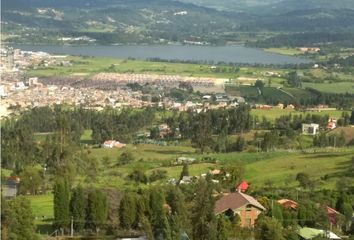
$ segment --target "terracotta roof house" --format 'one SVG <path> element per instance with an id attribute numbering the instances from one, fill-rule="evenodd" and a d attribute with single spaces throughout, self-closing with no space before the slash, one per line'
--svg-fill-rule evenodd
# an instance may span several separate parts
<path id="1" fill-rule="evenodd" d="M 277 201 L 280 205 L 286 209 L 294 209 L 294 210 L 296 209 L 298 204 L 296 204 L 298 203 L 294 201 L 289 199 L 281 199 Z"/>
<path id="2" fill-rule="evenodd" d="M 255 221 L 261 212 L 266 209 L 256 200 L 252 197 L 246 194 L 239 192 L 235 192 L 223 196 L 218 200 L 217 200 L 215 205 L 214 212 L 217 215 L 221 214 L 232 215 L 238 214 L 241 220 L 240 227 L 246 227 L 250 228 L 254 227 Z"/>
<path id="3" fill-rule="evenodd" d="M 246 181 L 242 181 L 237 187 L 236 185 L 236 191 L 239 191 L 244 192 L 248 189 L 249 185 Z"/>
<path id="4" fill-rule="evenodd" d="M 120 141 L 110 140 L 108 140 L 106 141 L 102 144 L 103 149 L 104 148 L 122 148 L 126 146 L 126 144 L 122 143 L 118 142 Z"/>

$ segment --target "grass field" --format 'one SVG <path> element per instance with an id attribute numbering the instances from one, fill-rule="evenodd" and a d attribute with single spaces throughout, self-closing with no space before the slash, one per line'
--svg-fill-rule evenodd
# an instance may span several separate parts
<path id="1" fill-rule="evenodd" d="M 297 153 L 290 153 L 285 156 L 264 161 L 259 161 L 246 165 L 246 179 L 252 183 L 253 185 L 258 187 L 263 186 L 270 180 L 275 186 L 297 186 L 295 179 L 296 174 L 300 172 L 304 172 L 310 175 L 313 180 L 317 181 L 321 188 L 333 188 L 337 182 L 346 170 L 350 160 L 354 153 L 354 149 L 335 152 L 313 153 L 309 154 Z M 328 178 L 325 182 L 320 180 L 327 175 Z"/>
<path id="2" fill-rule="evenodd" d="M 297 111 L 293 109 L 280 109 L 275 108 L 267 110 L 259 109 L 252 109 L 251 111 L 251 115 L 256 116 L 257 116 L 261 119 L 263 116 L 270 120 L 270 121 L 274 121 L 275 119 L 280 117 L 284 115 L 290 115 L 288 114 L 297 115 L 301 115 L 312 114 L 322 116 L 327 115 L 334 118 L 340 118 L 342 115 L 343 111 L 339 110 L 327 111 L 316 112 L 308 111 Z"/>
<path id="3" fill-rule="evenodd" d="M 341 82 L 335 83 L 337 82 L 331 83 L 308 83 L 306 82 L 302 83 L 303 87 L 306 87 L 313 88 L 319 91 L 330 93 L 349 93 L 354 94 L 354 81 L 352 82 Z"/>
<path id="4" fill-rule="evenodd" d="M 33 214 L 34 214 L 35 220 L 35 224 L 37 225 L 37 229 L 38 233 L 44 234 L 47 235 L 52 233 L 52 221 L 54 216 L 53 209 L 53 194 L 49 193 L 44 195 L 28 196 L 26 197 L 30 200 Z"/>
<path id="5" fill-rule="evenodd" d="M 43 77 L 60 76 L 79 76 L 86 77 L 101 72 L 133 73 L 146 73 L 167 74 L 202 77 L 209 77 L 231 79 L 235 79 L 240 76 L 260 78 L 268 71 L 274 71 L 274 69 L 269 68 L 247 67 L 243 67 L 239 68 L 226 66 L 219 66 L 215 69 L 211 69 L 211 65 L 196 64 L 178 63 L 153 62 L 136 60 L 128 60 L 112 58 L 96 57 L 88 57 L 70 56 L 65 60 L 69 60 L 72 64 L 71 66 L 61 66 L 39 67 L 36 69 L 32 69 L 27 72 L 29 76 Z M 276 72 L 283 73 L 287 71 L 285 68 L 281 70 L 277 70 Z"/>
<path id="6" fill-rule="evenodd" d="M 273 53 L 277 53 L 279 54 L 291 56 L 298 55 L 303 55 L 304 53 L 299 50 L 295 48 L 268 48 L 264 49 L 264 51 Z"/>
<path id="7" fill-rule="evenodd" d="M 97 181 L 94 185 L 106 188 L 113 187 L 122 190 L 129 188 L 134 189 L 147 187 L 149 185 L 129 183 L 125 179 L 127 174 L 136 168 L 143 168 L 148 176 L 154 170 L 166 170 L 168 178 L 178 178 L 183 166 L 162 166 L 163 161 L 167 161 L 180 153 L 185 156 L 193 156 L 200 160 L 206 156 L 217 159 L 217 163 L 211 163 L 201 162 L 197 164 L 193 164 L 189 166 L 190 175 L 199 176 L 211 169 L 220 168 L 227 165 L 244 165 L 246 171 L 244 177 L 250 184 L 253 190 L 269 186 L 276 187 L 298 187 L 298 183 L 295 179 L 296 174 L 302 172 L 309 174 L 312 180 L 316 182 L 316 187 L 326 188 L 330 189 L 335 187 L 337 182 L 344 174 L 347 170 L 347 166 L 354 155 L 354 148 L 328 149 L 319 149 L 314 153 L 310 153 L 279 151 L 264 153 L 251 153 L 245 152 L 239 153 L 235 152 L 231 153 L 211 154 L 198 155 L 193 152 L 191 148 L 179 147 L 149 146 L 143 145 L 136 148 L 135 156 L 153 160 L 144 162 L 136 161 L 125 166 L 117 166 L 114 162 L 106 163 L 101 162 L 103 169 L 99 174 Z M 47 195 L 31 196 L 26 197 L 31 201 L 32 210 L 35 216 L 38 229 L 41 233 L 48 233 L 52 232 L 51 223 L 53 216 L 53 194 L 45 194 Z M 97 157 L 104 156 L 116 157 L 120 150 L 102 149 L 92 149 L 92 154 Z M 153 185 L 167 182 L 167 180 L 152 183 Z M 93 187 L 92 181 L 85 186 Z M 323 181 L 324 177 L 327 181 Z"/>

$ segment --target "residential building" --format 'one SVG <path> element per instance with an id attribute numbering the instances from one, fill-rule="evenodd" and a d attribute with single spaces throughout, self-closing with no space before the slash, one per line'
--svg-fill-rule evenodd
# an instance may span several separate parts
<path id="1" fill-rule="evenodd" d="M 315 135 L 319 133 L 319 124 L 312 123 L 310 124 L 302 124 L 302 134 L 307 135 Z"/>
<path id="2" fill-rule="evenodd" d="M 118 142 L 120 141 L 110 140 L 108 140 L 106 141 L 102 144 L 103 149 L 104 148 L 122 148 L 126 146 L 126 144 L 122 143 Z"/>
<path id="3" fill-rule="evenodd" d="M 237 187 L 236 185 L 236 191 L 239 191 L 244 192 L 248 189 L 249 185 L 246 181 L 242 181 Z"/>
<path id="4" fill-rule="evenodd" d="M 258 217 L 262 212 L 266 210 L 258 201 L 251 196 L 240 192 L 233 192 L 235 193 L 230 193 L 221 197 L 220 199 L 216 201 L 214 211 L 216 215 L 224 214 L 229 217 L 234 216 L 238 214 L 241 220 L 240 225 L 242 227 L 250 228 L 254 227 L 255 222 Z"/>

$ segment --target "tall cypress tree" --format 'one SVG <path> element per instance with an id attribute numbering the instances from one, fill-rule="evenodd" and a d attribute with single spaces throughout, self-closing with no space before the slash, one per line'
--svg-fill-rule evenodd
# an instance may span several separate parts
<path id="1" fill-rule="evenodd" d="M 132 193 L 126 193 L 122 199 L 120 203 L 119 212 L 120 225 L 125 229 L 131 229 L 137 217 L 137 212 L 136 214 L 137 209 L 137 205 L 136 198 Z"/>
<path id="2" fill-rule="evenodd" d="M 57 228 L 62 228 L 64 229 L 68 227 L 70 222 L 70 213 L 69 209 L 70 201 L 70 192 L 68 183 L 62 178 L 58 178 L 55 183 L 54 188 L 54 226 Z"/>
<path id="3" fill-rule="evenodd" d="M 89 193 L 88 198 L 87 215 L 89 224 L 96 232 L 98 234 L 101 228 L 106 222 L 108 213 L 108 209 L 106 195 L 101 191 L 97 189 L 96 189 Z"/>
<path id="4" fill-rule="evenodd" d="M 155 239 L 162 239 L 167 240 L 171 239 L 170 227 L 166 216 L 166 212 L 164 208 L 164 205 L 165 201 L 163 192 L 156 188 L 155 188 L 150 191 L 150 201 L 151 218 L 150 222 L 151 222 Z"/>
<path id="5" fill-rule="evenodd" d="M 74 228 L 76 231 L 80 231 L 84 228 L 85 222 L 85 198 L 84 191 L 82 187 L 83 186 L 79 186 L 73 190 L 70 205 L 71 215 L 73 218 L 74 224 Z"/>
<path id="6" fill-rule="evenodd" d="M 198 189 L 195 196 L 194 203 L 192 209 L 192 214 L 191 221 L 193 225 L 192 228 L 192 233 L 193 239 L 197 240 L 212 240 L 216 238 L 216 218 L 214 212 L 215 201 L 212 195 L 212 187 L 211 182 L 201 179 L 198 183 L 196 189 Z"/>

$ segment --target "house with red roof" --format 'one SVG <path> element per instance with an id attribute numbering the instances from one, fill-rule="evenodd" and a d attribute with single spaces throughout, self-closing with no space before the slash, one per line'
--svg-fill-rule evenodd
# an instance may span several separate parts
<path id="1" fill-rule="evenodd" d="M 249 185 L 246 181 L 242 181 L 237 187 L 236 185 L 236 191 L 239 191 L 244 192 L 248 189 Z"/>
<path id="2" fill-rule="evenodd" d="M 329 222 L 332 226 L 336 226 L 338 221 L 338 217 L 340 214 L 339 212 L 332 208 L 328 206 L 326 206 L 326 211 L 328 218 Z M 287 209 L 291 209 L 296 210 L 298 206 L 298 203 L 292 200 L 288 199 L 281 199 L 277 201 L 283 208 Z M 322 206 L 320 204 L 316 204 L 316 207 L 319 208 Z"/>
<path id="3" fill-rule="evenodd" d="M 296 210 L 298 204 L 296 204 L 298 203 L 294 201 L 289 199 L 281 199 L 277 201 L 283 208 L 287 209 L 291 209 Z"/>
<path id="4" fill-rule="evenodd" d="M 235 193 L 230 193 L 222 196 L 221 198 L 217 200 L 215 204 L 214 213 L 217 215 L 223 214 L 230 217 L 237 215 L 239 216 L 241 221 L 240 224 L 241 227 L 251 228 L 254 227 L 255 221 L 262 212 L 266 210 L 258 201 L 251 196 L 240 192 L 233 192 Z"/>

